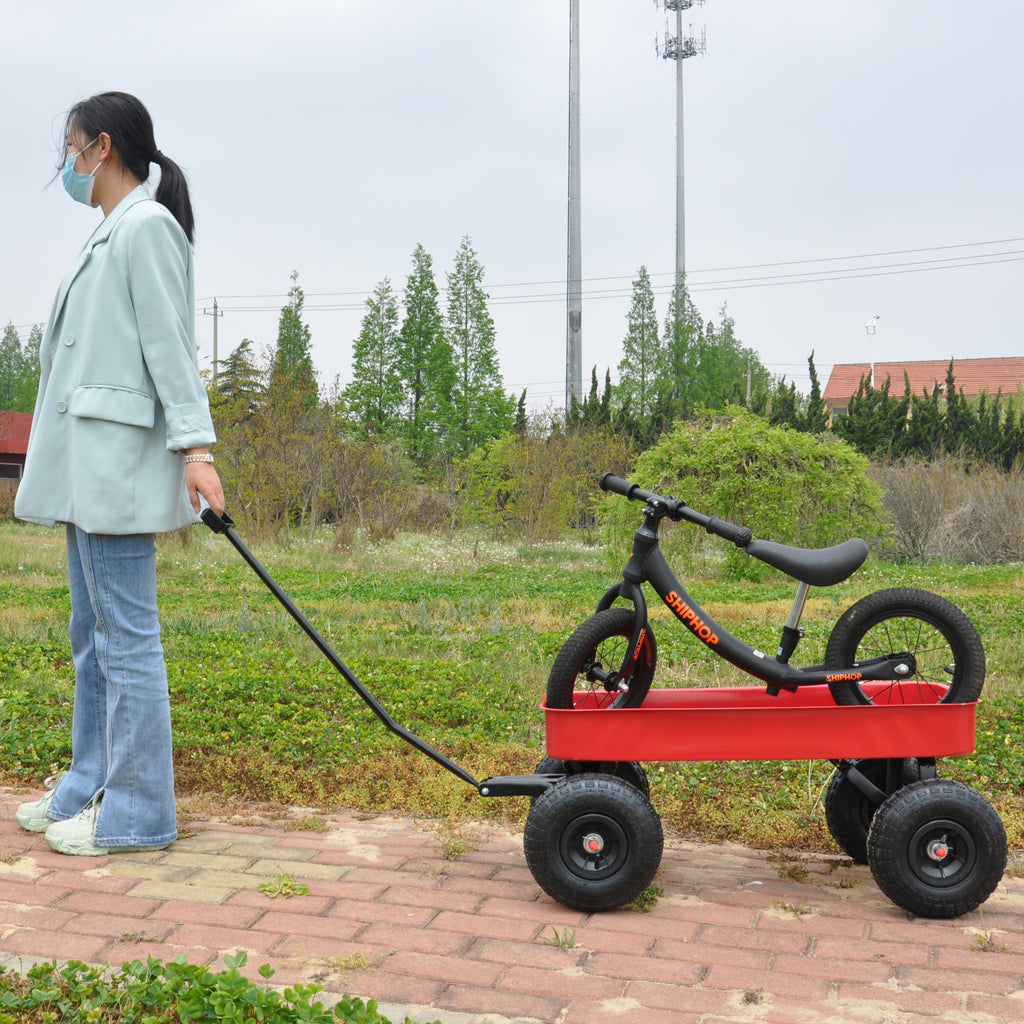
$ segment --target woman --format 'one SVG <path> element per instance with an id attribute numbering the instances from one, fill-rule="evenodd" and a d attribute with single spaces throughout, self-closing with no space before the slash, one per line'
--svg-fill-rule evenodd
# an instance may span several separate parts
<path id="1" fill-rule="evenodd" d="M 27 830 L 45 832 L 48 845 L 61 853 L 91 855 L 164 847 L 176 838 L 169 694 L 157 614 L 154 535 L 196 522 L 202 497 L 219 515 L 225 503 L 209 447 L 216 440 L 198 367 L 194 337 L 193 218 L 187 183 L 181 169 L 156 148 L 150 115 L 135 97 L 113 91 L 79 102 L 66 117 L 61 177 L 71 198 L 103 211 L 104 219 L 90 237 L 58 290 L 40 351 L 41 377 L 25 468 L 14 506 L 17 517 L 50 526 L 65 523 L 71 603 L 70 638 L 76 674 L 71 767 L 43 798 L 18 808 L 16 819 Z M 161 174 L 154 198 L 144 185 L 155 162 Z"/>

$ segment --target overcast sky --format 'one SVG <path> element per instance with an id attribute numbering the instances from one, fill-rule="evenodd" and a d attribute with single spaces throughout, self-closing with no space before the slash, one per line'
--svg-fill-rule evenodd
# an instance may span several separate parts
<path id="1" fill-rule="evenodd" d="M 462 236 L 470 235 L 484 268 L 507 390 L 528 390 L 531 408 L 563 404 L 564 392 L 569 0 L 288 0 L 181 0 L 173 4 L 0 0 L 0 83 L 8 148 L 0 164 L 0 186 L 6 199 L 0 320 L 23 329 L 46 319 L 57 285 L 101 213 L 71 202 L 53 177 L 64 111 L 81 98 L 112 88 L 135 93 L 153 114 L 158 146 L 188 171 L 197 215 L 197 332 L 202 366 L 212 358 L 213 298 L 220 303 L 219 354 L 223 358 L 244 338 L 270 346 L 293 270 L 299 273 L 321 382 L 351 378 L 350 354 L 370 291 L 387 275 L 401 293 L 417 242 L 430 252 L 441 289 Z M 683 15 L 708 49 L 684 64 L 687 283 L 704 318 L 717 321 L 725 303 L 741 341 L 806 392 L 806 360 L 812 349 L 823 384 L 835 362 L 1021 355 L 1019 312 L 1024 253 L 1021 122 L 1023 5 L 1005 0 L 955 5 L 947 0 L 863 0 L 859 3 L 794 0 L 710 0 Z M 581 0 L 581 122 L 584 387 L 594 366 L 616 377 L 632 282 L 646 265 L 664 318 L 675 255 L 675 66 L 654 53 L 669 16 L 649 0 Z M 863 325 L 875 314 L 881 317 L 872 345 Z"/>

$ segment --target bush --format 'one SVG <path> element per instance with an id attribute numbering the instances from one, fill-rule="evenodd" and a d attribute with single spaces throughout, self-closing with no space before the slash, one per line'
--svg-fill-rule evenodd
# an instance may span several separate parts
<path id="1" fill-rule="evenodd" d="M 477 449 L 458 463 L 456 470 L 461 479 L 462 522 L 485 526 L 498 535 L 513 537 L 532 543 L 562 537 L 569 529 L 585 531 L 596 524 L 595 505 L 600 496 L 597 481 L 604 471 L 622 472 L 632 452 L 629 440 L 598 427 L 565 430 L 537 419 L 524 433 L 508 432 Z"/>
<path id="2" fill-rule="evenodd" d="M 872 476 L 884 489 L 886 507 L 894 527 L 883 549 L 886 556 L 902 560 L 936 560 L 986 563 L 1024 560 L 1024 475 L 1019 467 L 1006 473 L 992 466 L 978 466 L 961 457 L 949 456 L 925 462 L 909 459 L 872 467 Z"/>
<path id="3" fill-rule="evenodd" d="M 677 424 L 661 442 L 638 457 L 632 478 L 645 489 L 683 498 L 699 511 L 750 527 L 756 537 L 804 547 L 823 547 L 860 535 L 873 544 L 888 531 L 880 486 L 869 477 L 867 459 L 832 435 L 813 435 L 773 426 L 755 415 L 743 413 Z M 663 549 L 670 562 L 684 564 L 700 552 L 707 538 L 703 531 L 679 527 L 664 531 Z M 614 497 L 607 505 L 609 537 L 620 554 L 638 523 L 638 508 Z M 729 544 L 726 555 L 727 573 L 737 577 L 762 580 L 772 570 Z M 722 540 L 711 541 L 721 549 Z"/>

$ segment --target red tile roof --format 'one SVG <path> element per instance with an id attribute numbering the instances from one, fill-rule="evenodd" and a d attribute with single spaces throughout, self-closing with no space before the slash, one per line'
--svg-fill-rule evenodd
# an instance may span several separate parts
<path id="1" fill-rule="evenodd" d="M 1002 357 L 998 358 L 953 359 L 953 372 L 956 388 L 969 398 L 985 392 L 993 397 L 1000 391 L 1003 395 L 1015 394 L 1024 383 L 1024 357 Z M 925 391 L 930 394 L 936 383 L 944 388 L 950 359 L 906 362 L 875 362 L 874 367 L 874 385 L 879 388 L 888 376 L 890 380 L 890 394 L 900 398 L 904 393 L 904 373 L 909 377 L 912 394 L 919 396 Z M 861 379 L 871 373 L 871 363 L 837 364 L 833 367 L 822 398 L 831 406 L 845 403 L 856 393 Z"/>
<path id="2" fill-rule="evenodd" d="M 25 455 L 27 451 L 29 433 L 33 417 L 26 413 L 18 413 L 0 412 L 0 455 Z"/>

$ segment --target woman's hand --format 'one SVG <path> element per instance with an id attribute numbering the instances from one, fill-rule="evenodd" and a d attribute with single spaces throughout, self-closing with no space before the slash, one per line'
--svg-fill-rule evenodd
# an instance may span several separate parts
<path id="1" fill-rule="evenodd" d="M 188 462 L 185 467 L 185 480 L 191 504 L 197 515 L 200 511 L 200 495 L 205 499 L 214 513 L 221 517 L 225 510 L 225 498 L 219 477 L 212 463 L 200 462 Z"/>

